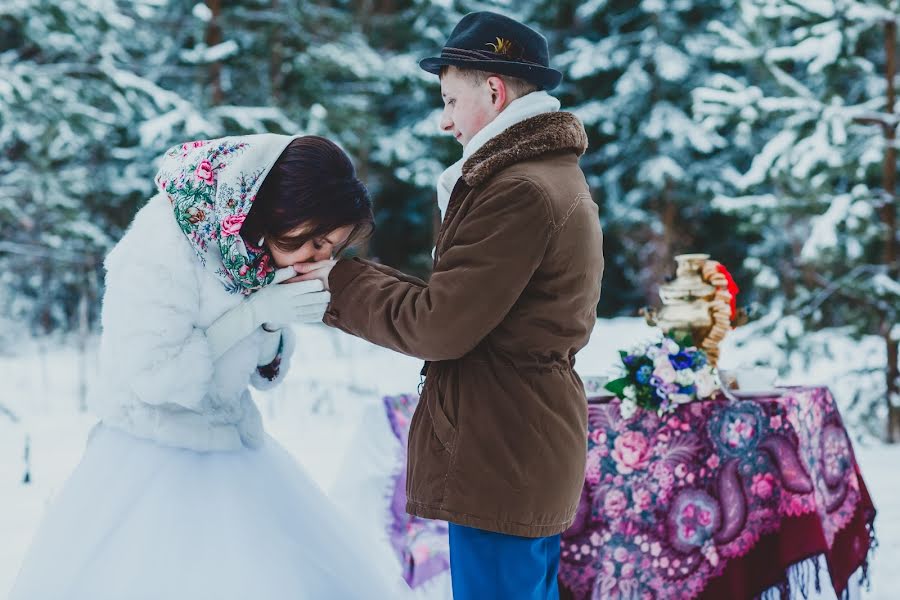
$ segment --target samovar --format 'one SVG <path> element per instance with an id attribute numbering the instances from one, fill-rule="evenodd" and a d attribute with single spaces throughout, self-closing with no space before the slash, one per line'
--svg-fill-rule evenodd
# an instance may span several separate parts
<path id="1" fill-rule="evenodd" d="M 642 311 L 649 325 L 661 327 L 662 331 L 679 337 L 689 333 L 695 346 L 701 347 L 712 329 L 714 321 L 711 309 L 718 288 L 703 280 L 701 270 L 705 262 L 711 257 L 707 254 L 684 254 L 675 256 L 677 267 L 674 279 L 660 287 L 659 293 L 663 306 L 658 310 L 647 307 Z M 715 360 L 710 356 L 711 361 L 715 365 Z"/>

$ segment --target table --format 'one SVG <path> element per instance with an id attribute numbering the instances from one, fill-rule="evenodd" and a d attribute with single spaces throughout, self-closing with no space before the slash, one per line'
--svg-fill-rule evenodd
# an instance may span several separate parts
<path id="1" fill-rule="evenodd" d="M 629 420 L 620 418 L 617 399 L 595 396 L 601 390 L 589 388 L 588 449 L 585 482 L 574 524 L 562 536 L 559 580 L 564 598 L 750 599 L 773 587 L 788 590 L 790 567 L 799 575 L 801 596 L 819 581 L 821 558 L 838 596 L 846 589 L 851 575 L 861 568 L 864 577 L 868 554 L 874 543 L 874 506 L 863 481 L 850 442 L 832 395 L 825 387 L 793 387 L 732 401 L 722 398 L 685 405 L 664 419 L 642 410 Z M 415 518 L 405 513 L 405 450 L 408 425 L 419 397 L 411 394 L 383 398 L 388 420 L 404 451 L 394 482 L 388 528 L 392 546 L 402 559 L 406 581 L 414 588 L 449 568 L 446 523 Z"/>

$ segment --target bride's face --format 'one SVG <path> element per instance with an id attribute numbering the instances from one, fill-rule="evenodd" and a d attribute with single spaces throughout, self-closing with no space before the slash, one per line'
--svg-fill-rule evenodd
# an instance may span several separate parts
<path id="1" fill-rule="evenodd" d="M 303 246 L 291 252 L 285 252 L 280 250 L 273 245 L 269 245 L 269 249 L 277 266 L 280 268 L 300 263 L 316 262 L 333 258 L 334 249 L 344 244 L 352 233 L 354 228 L 351 224 L 336 229 L 324 236 L 307 241 Z M 289 236 L 303 235 L 305 225 L 289 233 Z"/>

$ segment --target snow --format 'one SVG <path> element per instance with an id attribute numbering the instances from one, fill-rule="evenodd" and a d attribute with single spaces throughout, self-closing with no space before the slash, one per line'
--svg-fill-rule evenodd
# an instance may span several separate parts
<path id="1" fill-rule="evenodd" d="M 881 295 L 893 295 L 900 299 L 900 282 L 883 273 L 879 273 L 873 277 L 873 288 Z"/>
<path id="2" fill-rule="evenodd" d="M 756 208 L 760 209 L 773 208 L 778 205 L 778 201 L 777 197 L 771 194 L 764 194 L 760 195 L 749 195 L 738 197 L 734 197 L 718 196 L 713 199 L 713 206 L 717 209 L 725 213 L 743 211 L 749 208 Z"/>
<path id="3" fill-rule="evenodd" d="M 657 72 L 663 79 L 672 82 L 679 82 L 686 78 L 690 72 L 691 66 L 690 61 L 686 55 L 678 49 L 665 43 L 660 43 L 655 49 L 654 56 Z"/>
<path id="4" fill-rule="evenodd" d="M 734 46 L 747 50 L 751 50 L 755 48 L 752 43 L 734 29 L 722 22 L 717 20 L 712 20 L 709 25 L 709 30 L 720 35 Z"/>
<path id="5" fill-rule="evenodd" d="M 812 261 L 825 252 L 837 246 L 838 242 L 837 227 L 846 220 L 851 205 L 852 199 L 850 194 L 842 194 L 833 198 L 831 205 L 825 213 L 812 219 L 812 231 L 810 236 L 804 244 L 801 253 L 801 259 L 805 261 Z"/>
<path id="6" fill-rule="evenodd" d="M 852 2 L 846 12 L 846 18 L 853 20 L 879 24 L 888 21 L 897 21 L 897 11 L 896 2 L 893 9 L 862 2 Z"/>
<path id="7" fill-rule="evenodd" d="M 648 92 L 652 86 L 652 80 L 639 61 L 634 61 L 629 65 L 627 69 L 617 81 L 615 85 L 615 94 L 620 97 L 626 97 L 632 95 L 637 95 Z"/>
<path id="8" fill-rule="evenodd" d="M 810 67 L 811 72 L 816 72 L 834 61 L 840 52 L 841 42 L 841 31 L 832 31 L 821 37 L 809 37 L 791 46 L 772 48 L 766 54 L 767 58 L 776 62 L 787 61 L 794 61 L 803 62 L 814 61 L 818 68 L 814 68 L 811 62 Z"/>
<path id="9" fill-rule="evenodd" d="M 264 131 L 269 130 L 265 123 L 275 123 L 285 132 L 293 133 L 300 132 L 301 128 L 297 123 L 286 117 L 281 109 L 273 107 L 263 106 L 256 107 L 248 106 L 230 106 L 226 105 L 217 107 L 209 111 L 210 115 L 225 123 L 233 121 L 244 130 L 253 131 Z"/>
<path id="10" fill-rule="evenodd" d="M 628 59 L 629 53 L 620 36 L 614 35 L 595 42 L 580 38 L 574 38 L 569 43 L 569 50 L 556 58 L 556 62 L 562 65 L 568 65 L 567 75 L 574 80 L 578 80 L 618 68 Z"/>
<path id="11" fill-rule="evenodd" d="M 678 107 L 671 103 L 660 101 L 655 104 L 648 119 L 641 127 L 642 133 L 650 139 L 661 139 L 665 133 L 669 135 L 677 148 L 691 148 L 701 153 L 709 153 L 715 149 L 724 147 L 728 144 L 721 136 L 693 121 Z"/>
<path id="12" fill-rule="evenodd" d="M 835 12 L 835 3 L 831 0 L 792 0 L 794 4 L 799 6 L 824 18 L 831 18 Z"/>
<path id="13" fill-rule="evenodd" d="M 679 165 L 671 158 L 667 156 L 656 156 L 643 161 L 638 173 L 638 181 L 649 184 L 656 189 L 663 190 L 669 181 L 679 181 L 683 179 L 685 175 L 683 168 Z"/>
<path id="14" fill-rule="evenodd" d="M 763 182 L 768 174 L 769 170 L 778 158 L 784 153 L 789 151 L 796 140 L 796 132 L 792 130 L 785 130 L 780 132 L 767 143 L 759 154 L 755 156 L 748 171 L 742 177 L 740 181 L 740 188 L 746 189 Z"/>
<path id="15" fill-rule="evenodd" d="M 820 121 L 812 134 L 796 142 L 791 154 L 794 162 L 790 172 L 792 177 L 801 180 L 811 177 L 816 167 L 834 167 L 840 165 L 842 161 L 841 149 L 830 144 L 829 137 L 828 122 Z"/>
<path id="16" fill-rule="evenodd" d="M 209 8 L 205 3 L 197 3 L 192 10 L 192 14 L 198 19 L 204 22 L 207 22 L 211 20 L 213 16 L 212 12 Z"/>
<path id="17" fill-rule="evenodd" d="M 609 0 L 588 0 L 580 3 L 576 9 L 576 16 L 580 19 L 588 19 L 596 13 L 605 8 Z"/>
<path id="18" fill-rule="evenodd" d="M 380 400 L 383 395 L 416 391 L 421 363 L 319 325 L 297 327 L 298 338 L 302 340 L 285 385 L 265 393 L 255 393 L 269 432 L 286 446 L 308 472 L 340 504 L 367 499 L 367 517 L 377 521 L 382 485 L 375 476 L 350 493 L 341 474 L 361 463 L 379 473 L 388 473 L 394 466 L 385 461 L 383 413 Z M 0 598 L 9 587 L 43 511 L 78 462 L 94 418 L 79 411 L 80 357 L 71 344 L 25 339 L 0 354 L 0 379 L 4 385 L 0 403 L 19 417 L 15 424 L 0 411 L 0 496 L 4 510 L 0 511 Z M 784 362 L 790 365 L 782 380 L 787 383 L 814 383 L 830 385 L 847 417 L 854 387 L 862 383 L 849 377 L 861 366 L 875 367 L 874 379 L 884 358 L 868 339 L 856 344 L 833 330 L 814 333 L 809 342 L 823 349 L 808 365 L 784 355 L 776 348 L 777 332 L 770 338 L 758 335 L 750 325 L 731 334 L 723 346 L 722 367 Z M 861 594 L 864 600 L 888 600 L 900 586 L 900 570 L 894 568 L 900 555 L 900 481 L 896 475 L 900 446 L 888 447 L 863 436 L 854 436 L 857 456 L 879 512 L 875 527 L 880 543 L 871 567 L 872 589 Z M 613 374 L 618 350 L 652 337 L 654 331 L 638 318 L 599 320 L 590 344 L 577 355 L 577 369 L 582 376 Z M 438 580 L 419 597 L 431 600 L 450 598 L 446 580 Z M 26 438 L 30 445 L 32 484 L 22 485 Z M 96 338 L 91 340 L 86 357 L 88 384 L 94 375 Z M 782 334 L 795 334 L 790 320 L 783 320 Z M 820 598 L 833 598 L 828 590 Z M 389 551 L 386 546 L 373 551 Z"/>
<path id="19" fill-rule="evenodd" d="M 331 64 L 351 72 L 356 78 L 363 79 L 371 77 L 372 73 L 379 73 L 384 72 L 384 57 L 374 51 L 358 38 L 354 37 L 343 38 L 340 43 L 329 43 L 309 48 L 306 60 Z"/>
<path id="20" fill-rule="evenodd" d="M 594 125 L 599 125 L 601 132 L 607 135 L 612 135 L 615 130 L 615 126 L 614 119 L 616 115 L 616 111 L 608 104 L 599 100 L 591 100 L 576 107 L 570 110 L 587 126 Z"/>
<path id="21" fill-rule="evenodd" d="M 233 56 L 239 52 L 240 48 L 234 40 L 229 40 L 210 47 L 204 44 L 198 44 L 194 49 L 182 51 L 181 58 L 188 63 L 201 64 L 219 62 L 223 61 Z"/>

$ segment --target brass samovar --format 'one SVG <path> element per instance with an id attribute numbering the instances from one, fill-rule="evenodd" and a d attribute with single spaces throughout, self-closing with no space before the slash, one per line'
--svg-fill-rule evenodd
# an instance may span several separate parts
<path id="1" fill-rule="evenodd" d="M 659 326 L 664 333 L 674 334 L 677 338 L 689 333 L 694 344 L 706 351 L 711 364 L 715 366 L 718 358 L 718 345 L 725 333 L 731 325 L 713 310 L 722 302 L 717 297 L 718 288 L 704 280 L 702 274 L 704 266 L 711 257 L 707 254 L 682 254 L 675 257 L 677 267 L 675 279 L 661 286 L 659 292 L 663 306 L 658 310 L 647 307 L 642 312 L 650 326 Z"/>

